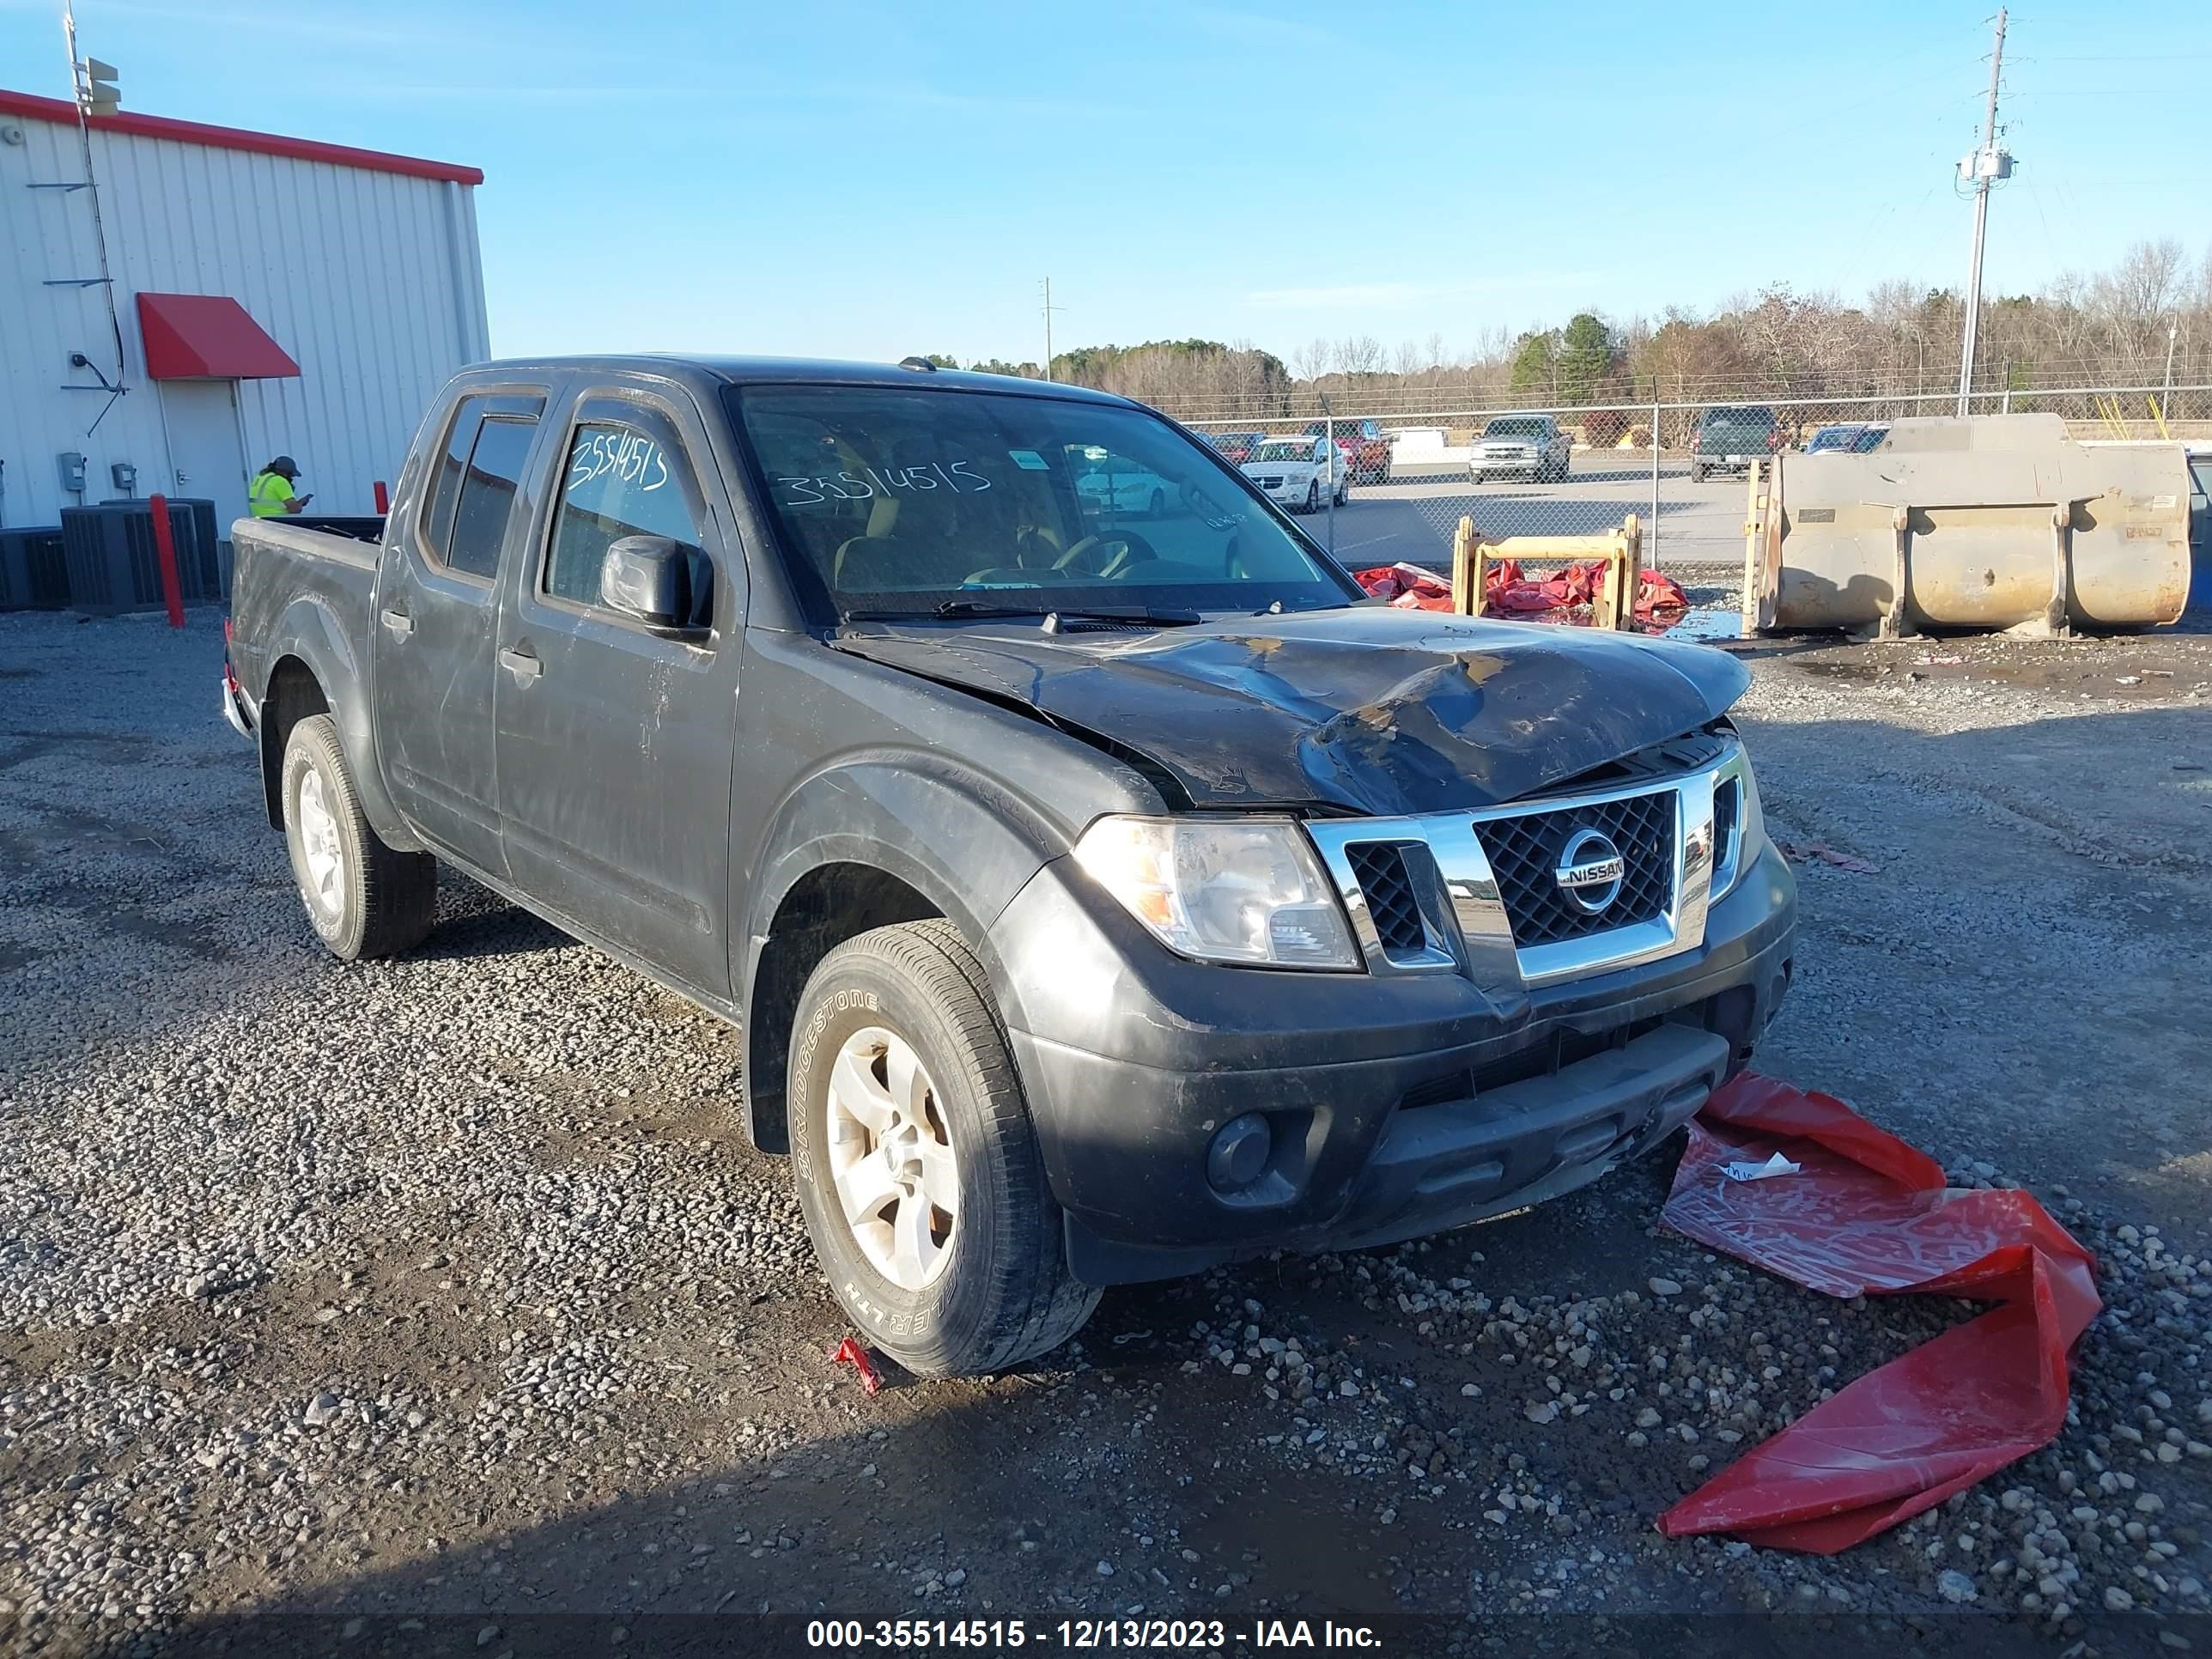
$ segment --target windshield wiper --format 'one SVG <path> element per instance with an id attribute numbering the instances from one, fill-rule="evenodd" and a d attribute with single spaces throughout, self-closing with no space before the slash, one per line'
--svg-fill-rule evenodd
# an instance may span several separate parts
<path id="1" fill-rule="evenodd" d="M 909 620 L 925 617 L 951 619 L 1040 617 L 1050 627 L 1059 620 L 1119 622 L 1163 627 L 1197 624 L 1204 619 L 1196 611 L 1130 606 L 1069 607 L 1035 604 L 1019 605 L 957 599 L 945 600 L 927 610 L 869 609 L 845 611 L 846 621 Z"/>

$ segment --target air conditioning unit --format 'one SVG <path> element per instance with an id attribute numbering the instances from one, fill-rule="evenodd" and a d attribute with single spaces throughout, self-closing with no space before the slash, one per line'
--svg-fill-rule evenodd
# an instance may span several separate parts
<path id="1" fill-rule="evenodd" d="M 141 498 L 62 509 L 61 516 L 69 583 L 68 607 L 84 614 L 105 616 L 161 609 L 165 604 L 149 502 Z M 185 604 L 220 602 L 225 596 L 212 500 L 173 497 L 167 501 L 181 597 Z"/>
<path id="2" fill-rule="evenodd" d="M 58 610 L 65 607 L 69 600 L 68 573 L 63 532 L 58 526 L 0 528 L 0 611 L 33 609 Z"/>

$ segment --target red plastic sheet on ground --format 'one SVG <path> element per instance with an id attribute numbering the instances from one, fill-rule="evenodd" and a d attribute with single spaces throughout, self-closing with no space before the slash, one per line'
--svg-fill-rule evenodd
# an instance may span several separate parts
<path id="1" fill-rule="evenodd" d="M 866 1394 L 872 1397 L 878 1394 L 882 1382 L 869 1352 L 855 1336 L 847 1335 L 832 1354 L 832 1364 L 850 1364 L 854 1368 Z"/>
<path id="2" fill-rule="evenodd" d="M 2048 1443 L 2062 1427 L 2068 1405 L 2069 1352 L 2100 1309 L 2093 1259 L 2027 1192 L 1950 1189 L 1932 1159 L 1868 1122 L 1839 1101 L 1747 1073 L 1717 1093 L 1696 1118 L 1662 1218 L 1684 1236 L 1829 1295 L 1928 1293 L 1993 1301 L 2000 1305 L 1850 1383 L 1667 1511 L 1658 1524 L 1668 1535 L 1727 1531 L 1758 1545 L 1832 1554 L 1929 1508 Z M 1802 1167 L 1802 1173 L 1748 1182 L 1726 1178 L 1724 1164 L 1764 1162 L 1778 1151 Z"/>
<path id="3" fill-rule="evenodd" d="M 1596 564 L 1570 564 L 1540 582 L 1525 578 L 1516 561 L 1508 559 L 1489 567 L 1485 579 L 1486 610 L 1494 615 L 1528 618 L 1591 605 L 1603 568 Z M 1449 583 L 1419 568 L 1401 563 L 1360 570 L 1354 577 L 1369 593 L 1400 607 L 1447 611 L 1452 609 Z M 1642 571 L 1633 610 L 1638 621 L 1658 627 L 1678 620 L 1688 609 L 1687 596 L 1677 583 L 1657 570 Z"/>
<path id="4" fill-rule="evenodd" d="M 1417 567 L 1402 563 L 1365 569 L 1355 573 L 1355 579 L 1371 596 L 1386 599 L 1396 607 L 1449 612 L 1452 608 L 1450 586 L 1444 580 Z"/>

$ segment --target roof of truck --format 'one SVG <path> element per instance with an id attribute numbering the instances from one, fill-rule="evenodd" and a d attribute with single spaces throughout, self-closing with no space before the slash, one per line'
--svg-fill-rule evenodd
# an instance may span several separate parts
<path id="1" fill-rule="evenodd" d="M 919 383 L 941 388 L 1021 392 L 1115 404 L 1130 402 L 1116 395 L 1062 383 L 940 368 L 915 368 L 888 363 L 790 357 L 672 353 L 641 353 L 542 356 L 501 360 L 485 367 L 517 370 L 668 372 L 672 369 L 689 369 L 730 384 L 837 384 L 913 386 Z"/>

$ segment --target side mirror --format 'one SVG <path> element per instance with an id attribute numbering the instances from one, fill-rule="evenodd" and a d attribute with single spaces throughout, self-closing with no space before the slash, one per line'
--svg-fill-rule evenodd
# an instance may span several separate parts
<path id="1" fill-rule="evenodd" d="M 640 534 L 621 537 L 610 544 L 603 558 L 600 584 L 601 601 L 610 609 L 653 627 L 678 627 L 688 620 L 689 550 L 671 538 Z"/>

